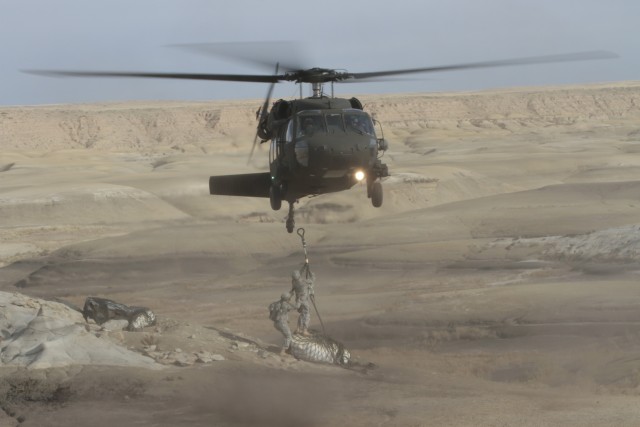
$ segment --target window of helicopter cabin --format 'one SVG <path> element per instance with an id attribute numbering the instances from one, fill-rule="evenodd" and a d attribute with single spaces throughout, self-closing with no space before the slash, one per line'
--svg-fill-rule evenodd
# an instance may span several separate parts
<path id="1" fill-rule="evenodd" d="M 338 113 L 329 113 L 325 115 L 327 127 L 329 133 L 334 133 L 337 131 L 344 131 L 343 121 L 342 118 L 342 114 Z"/>
<path id="2" fill-rule="evenodd" d="M 299 114 L 297 117 L 297 126 L 296 137 L 298 138 L 311 136 L 316 133 L 325 131 L 321 114 L 318 112 L 313 112 L 305 111 L 304 114 Z"/>
<path id="3" fill-rule="evenodd" d="M 365 134 L 375 136 L 373 124 L 370 117 L 366 114 L 359 111 L 349 111 L 344 113 L 344 117 L 346 125 L 347 131 L 356 133 L 361 134 Z"/>
<path id="4" fill-rule="evenodd" d="M 276 137 L 272 138 L 269 152 L 270 156 L 270 163 L 282 157 L 284 150 L 284 146 L 287 141 L 287 133 L 291 131 L 292 124 L 288 122 L 287 126 L 281 126 L 278 130 Z M 291 140 L 291 137 L 288 138 Z"/>
<path id="5" fill-rule="evenodd" d="M 269 160 L 270 164 L 273 163 L 276 157 L 276 153 L 277 147 L 279 143 L 276 138 L 275 138 L 271 140 L 271 141 L 269 153 Z"/>
<path id="6" fill-rule="evenodd" d="M 286 127 L 286 132 L 284 140 L 285 142 L 289 142 L 293 141 L 293 125 L 294 121 L 290 119 Z"/>

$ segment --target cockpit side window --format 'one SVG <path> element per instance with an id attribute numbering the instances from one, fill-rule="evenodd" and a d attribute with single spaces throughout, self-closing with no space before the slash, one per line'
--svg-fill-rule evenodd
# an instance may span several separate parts
<path id="1" fill-rule="evenodd" d="M 366 114 L 359 112 L 345 112 L 345 122 L 347 129 L 347 131 L 361 134 L 365 134 L 375 136 L 373 124 L 370 117 Z"/>

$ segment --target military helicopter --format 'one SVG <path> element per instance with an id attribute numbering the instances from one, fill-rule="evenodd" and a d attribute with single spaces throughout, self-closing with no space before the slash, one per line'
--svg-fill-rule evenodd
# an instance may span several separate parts
<path id="1" fill-rule="evenodd" d="M 388 146 L 379 123 L 374 121 L 357 98 L 338 98 L 333 95 L 333 84 L 360 81 L 374 81 L 390 76 L 460 70 L 613 58 L 618 56 L 605 50 L 574 53 L 520 58 L 429 67 L 355 73 L 327 68 L 301 68 L 294 66 L 282 66 L 276 60 L 269 65 L 275 66 L 275 73 L 254 75 L 95 71 L 69 71 L 53 70 L 25 71 L 30 73 L 50 76 L 158 78 L 242 82 L 271 83 L 266 98 L 256 114 L 257 129 L 251 150 L 250 159 L 259 138 L 261 143 L 270 142 L 268 172 L 215 176 L 209 178 L 210 195 L 257 197 L 269 198 L 272 210 L 279 210 L 284 200 L 290 205 L 285 227 L 290 234 L 295 228 L 294 203 L 305 197 L 346 190 L 361 182 L 365 182 L 367 195 L 374 207 L 381 207 L 383 200 L 382 179 L 389 176 L 388 168 L 380 158 Z M 288 100 L 281 99 L 270 105 L 273 88 L 278 81 L 311 84 L 312 96 L 304 98 L 300 89 L 300 99 Z M 323 85 L 331 83 L 331 95 L 324 94 Z M 216 54 L 216 44 L 195 45 L 196 47 L 209 46 Z M 376 126 L 381 131 L 379 136 L 376 131 Z"/>

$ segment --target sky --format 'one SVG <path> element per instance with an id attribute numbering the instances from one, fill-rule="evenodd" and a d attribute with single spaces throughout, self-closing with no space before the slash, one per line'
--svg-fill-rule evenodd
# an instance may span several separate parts
<path id="1" fill-rule="evenodd" d="M 149 100 L 211 100 L 264 98 L 268 89 L 267 84 L 115 78 L 55 78 L 24 74 L 21 70 L 39 69 L 256 74 L 269 74 L 274 71 L 243 62 L 171 47 L 176 44 L 271 41 L 294 41 L 304 48 L 304 65 L 360 72 L 433 66 L 520 57 L 606 49 L 619 55 L 618 59 L 420 74 L 384 82 L 335 85 L 336 94 L 346 96 L 379 93 L 466 91 L 519 86 L 561 85 L 632 80 L 640 80 L 640 2 L 635 0 L 326 0 L 313 2 L 301 0 L 115 0 L 104 1 L 70 0 L 0 0 L 0 40 L 3 58 L 0 62 L 0 105 L 24 105 Z M 274 98 L 290 98 L 298 95 L 298 87 L 292 83 L 280 83 L 275 87 Z M 273 64 L 290 54 L 274 52 Z"/>

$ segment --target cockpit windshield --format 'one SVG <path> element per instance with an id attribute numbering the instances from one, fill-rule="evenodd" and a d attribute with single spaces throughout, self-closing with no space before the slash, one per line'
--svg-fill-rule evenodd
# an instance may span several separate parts
<path id="1" fill-rule="evenodd" d="M 318 112 L 310 112 L 308 111 L 303 114 L 299 114 L 297 118 L 297 128 L 296 137 L 312 136 L 314 134 L 321 132 L 323 133 L 326 132 L 324 124 L 324 120 L 322 115 Z"/>
<path id="2" fill-rule="evenodd" d="M 359 110 L 345 110 L 342 112 L 337 112 L 333 111 L 324 113 L 316 110 L 312 111 L 307 110 L 297 115 L 296 129 L 296 137 L 312 137 L 314 134 L 325 133 L 333 134 L 337 132 L 350 132 L 365 135 L 375 136 L 375 133 L 372 121 L 369 115 Z"/>
<path id="3" fill-rule="evenodd" d="M 366 114 L 361 112 L 355 111 L 349 111 L 344 113 L 345 122 L 347 131 L 352 132 L 374 136 L 374 129 L 373 124 L 370 117 Z"/>

